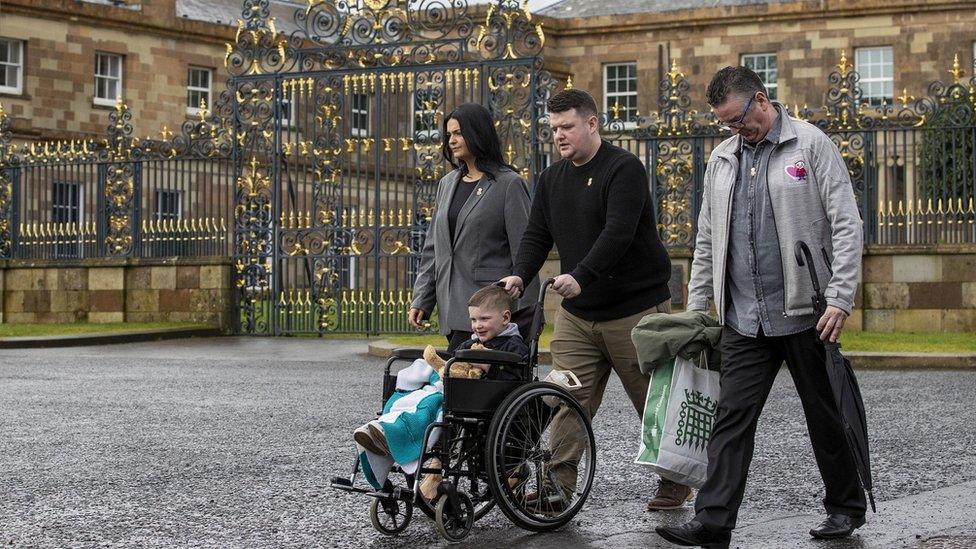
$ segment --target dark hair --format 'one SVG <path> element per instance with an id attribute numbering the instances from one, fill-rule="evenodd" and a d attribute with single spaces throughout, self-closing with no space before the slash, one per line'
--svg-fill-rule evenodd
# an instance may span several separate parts
<path id="1" fill-rule="evenodd" d="M 514 308 L 514 300 L 505 289 L 497 285 L 494 284 L 484 287 L 475 292 L 468 301 L 468 307 L 485 307 L 495 311 L 512 311 Z"/>
<path id="2" fill-rule="evenodd" d="M 449 145 L 449 137 L 447 129 L 447 122 L 452 119 L 457 121 L 466 146 L 474 157 L 476 167 L 481 171 L 495 176 L 499 168 L 504 166 L 515 171 L 513 167 L 503 160 L 501 145 L 491 114 L 484 106 L 473 103 L 464 103 L 456 108 L 444 119 L 443 130 L 442 150 L 443 156 L 456 168 L 460 168 L 465 174 L 468 168 L 464 162 L 459 163 L 454 157 Z"/>
<path id="3" fill-rule="evenodd" d="M 748 68 L 740 66 L 726 66 L 717 72 L 713 77 L 706 91 L 706 102 L 713 107 L 721 105 L 727 100 L 729 95 L 748 97 L 754 96 L 758 92 L 762 92 L 768 96 L 766 88 L 759 76 L 753 71 Z"/>
<path id="4" fill-rule="evenodd" d="M 594 98 L 588 93 L 582 90 L 576 89 L 568 89 L 557 93 L 550 98 L 547 103 L 548 111 L 554 113 L 560 113 L 575 109 L 579 115 L 585 118 L 597 114 L 597 108 Z"/>

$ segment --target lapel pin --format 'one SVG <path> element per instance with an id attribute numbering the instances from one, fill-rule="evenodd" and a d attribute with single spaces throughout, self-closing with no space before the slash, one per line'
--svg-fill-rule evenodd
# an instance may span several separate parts
<path id="1" fill-rule="evenodd" d="M 590 177 L 587 182 L 587 186 L 591 186 L 593 181 L 592 177 Z"/>
<path id="2" fill-rule="evenodd" d="M 482 194 L 483 190 L 481 187 L 478 187 L 476 190 L 476 195 L 479 196 Z"/>

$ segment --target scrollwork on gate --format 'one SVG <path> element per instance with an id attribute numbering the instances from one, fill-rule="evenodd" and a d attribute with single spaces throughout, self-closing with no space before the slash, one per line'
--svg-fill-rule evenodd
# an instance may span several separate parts
<path id="1" fill-rule="evenodd" d="M 2 104 L 0 104 L 0 258 L 10 258 L 12 249 L 12 223 L 11 219 L 13 204 L 13 168 L 10 139 L 10 121 L 5 112 Z"/>
<path id="2" fill-rule="evenodd" d="M 103 193 L 105 202 L 107 228 L 104 242 L 109 255 L 124 256 L 130 255 L 133 245 L 133 226 L 135 187 L 135 166 L 132 153 L 133 144 L 131 118 L 131 112 L 120 97 L 110 117 L 107 147 L 101 151 L 101 159 L 107 161 Z"/>
<path id="3" fill-rule="evenodd" d="M 242 18 L 238 20 L 238 27 L 233 44 L 227 43 L 224 64 L 231 76 L 256 75 L 289 71 L 294 67 L 296 58 L 295 47 L 286 37 L 278 32 L 274 18 L 270 17 L 269 0 L 244 0 Z"/>
<path id="4" fill-rule="evenodd" d="M 533 135 L 537 123 L 533 120 L 534 102 L 537 100 L 533 85 L 534 69 L 542 68 L 533 64 L 493 68 L 488 70 L 487 82 L 489 93 L 489 108 L 495 121 L 495 126 L 503 146 L 503 155 L 506 161 L 520 171 L 524 171 L 524 176 L 528 177 L 528 169 L 531 164 Z"/>
<path id="5" fill-rule="evenodd" d="M 483 59 L 523 59 L 540 55 L 545 43 L 545 35 L 541 23 L 533 23 L 527 1 L 513 0 L 499 0 L 490 4 L 484 21 L 473 44 Z"/>

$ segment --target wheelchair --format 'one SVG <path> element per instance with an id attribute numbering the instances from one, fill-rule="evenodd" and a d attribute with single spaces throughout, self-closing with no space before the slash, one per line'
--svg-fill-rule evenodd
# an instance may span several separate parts
<path id="1" fill-rule="evenodd" d="M 519 329 L 531 348 L 527 362 L 516 354 L 490 350 L 458 350 L 453 356 L 441 354 L 447 360 L 442 420 L 429 425 L 424 433 L 422 451 L 416 471 L 410 475 L 395 463 L 384 486 L 380 490 L 356 485 L 361 466 L 357 455 L 351 476 L 331 478 L 332 488 L 365 494 L 371 498 L 369 513 L 373 528 L 386 535 L 398 535 L 409 526 L 415 508 L 434 521 L 436 529 L 448 542 L 459 542 L 469 534 L 475 522 L 489 513 L 497 505 L 510 521 L 524 529 L 537 532 L 554 531 L 569 522 L 583 507 L 592 486 L 596 461 L 594 438 L 588 415 L 571 393 L 558 384 L 538 380 L 538 345 L 544 322 L 544 296 L 553 279 L 543 283 L 538 300 L 530 309 L 518 312 L 529 320 Z M 518 381 L 452 378 L 448 372 L 455 361 L 485 364 L 519 373 Z M 386 364 L 381 404 L 386 402 L 395 390 L 397 365 L 405 366 L 422 357 L 423 349 L 397 349 Z M 431 502 L 420 495 L 420 484 L 426 475 L 441 474 L 437 498 Z M 432 435 L 439 429 L 439 440 L 431 445 Z"/>

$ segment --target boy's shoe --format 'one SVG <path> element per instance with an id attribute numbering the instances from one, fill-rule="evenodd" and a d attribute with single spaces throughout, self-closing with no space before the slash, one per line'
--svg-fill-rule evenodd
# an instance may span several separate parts
<path id="1" fill-rule="evenodd" d="M 358 428 L 354 432 L 354 439 L 358 444 L 371 453 L 382 456 L 390 455 L 390 453 L 386 438 L 381 426 L 378 421 L 374 420 Z"/>
<path id="2" fill-rule="evenodd" d="M 693 499 L 692 489 L 690 487 L 676 483 L 666 479 L 660 478 L 656 495 L 647 503 L 647 511 L 675 510 L 684 507 L 685 503 Z"/>
<path id="3" fill-rule="evenodd" d="M 432 502 L 438 497 L 438 488 L 443 476 L 439 473 L 429 473 L 423 476 L 420 486 L 420 495 L 426 500 Z M 433 458 L 428 464 L 426 468 L 439 469 L 442 467 L 442 463 L 437 458 Z"/>

